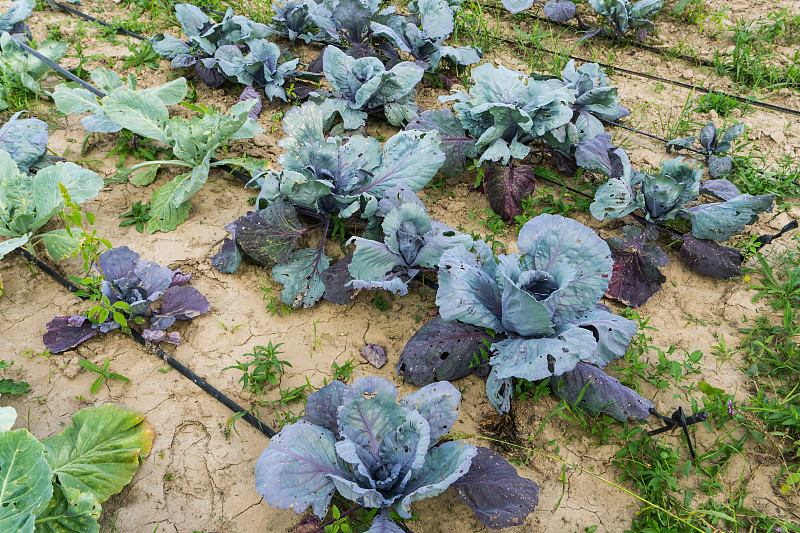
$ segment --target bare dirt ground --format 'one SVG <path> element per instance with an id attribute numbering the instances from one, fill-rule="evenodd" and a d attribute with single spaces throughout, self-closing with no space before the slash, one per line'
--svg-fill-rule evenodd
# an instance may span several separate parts
<path id="1" fill-rule="evenodd" d="M 144 412 L 157 431 L 154 446 L 130 486 L 104 505 L 103 530 L 138 533 L 229 532 L 246 533 L 291 531 L 299 516 L 267 506 L 254 490 L 253 466 L 269 440 L 242 421 L 229 436 L 225 431 L 230 412 L 121 332 L 96 337 L 67 353 L 42 356 L 45 324 L 55 316 L 84 312 L 87 305 L 14 254 L 0 264 L 8 295 L 0 300 L 0 342 L 3 360 L 16 360 L 12 374 L 31 383 L 31 393 L 10 400 L 21 416 L 17 427 L 27 427 L 40 438 L 59 432 L 82 407 L 112 401 Z M 407 297 L 391 297 L 388 310 L 379 312 L 365 293 L 346 307 L 323 302 L 308 310 L 294 310 L 289 316 L 276 316 L 265 311 L 265 297 L 279 293 L 268 268 L 246 262 L 236 275 L 222 275 L 211 268 L 210 259 L 226 236 L 225 225 L 248 210 L 247 199 L 254 194 L 218 172 L 193 200 L 189 219 L 172 233 L 140 234 L 132 227 L 120 228 L 118 216 L 172 176 L 162 170 L 153 186 L 109 185 L 85 207 L 97 215 L 97 232 L 117 246 L 126 245 L 147 259 L 194 274 L 193 285 L 209 298 L 212 311 L 189 324 L 179 324 L 182 344 L 166 351 L 244 406 L 257 399 L 239 389 L 239 372 L 221 371 L 257 345 L 283 343 L 281 357 L 293 365 L 264 399 L 277 399 L 280 390 L 309 383 L 318 388 L 331 374 L 331 364 L 356 359 L 354 377 L 377 375 L 392 380 L 404 395 L 417 389 L 398 378 L 394 368 L 403 346 L 434 309 L 434 292 L 417 285 Z M 742 279 L 721 282 L 690 272 L 671 251 L 665 287 L 638 312 L 650 317 L 652 344 L 661 348 L 678 347 L 671 356 L 682 360 L 685 352 L 702 351 L 701 374 L 692 377 L 746 398 L 749 393 L 747 379 L 733 360 L 715 360 L 711 350 L 723 334 L 728 347 L 737 345 L 743 320 L 763 311 Z M 525 524 L 508 531 L 572 532 L 597 524 L 599 531 L 623 531 L 641 502 L 568 466 L 563 479 L 561 464 L 535 454 L 518 472 L 540 484 L 540 504 Z M 528 443 L 558 401 L 551 397 L 515 405 L 520 441 L 617 482 L 619 473 L 610 462 L 619 447 L 595 444 L 580 428 L 555 417 Z M 84 131 L 77 116 L 62 116 L 44 101 L 32 113 L 51 123 L 50 148 L 57 154 L 111 177 L 117 159 L 106 155 L 114 145 L 113 134 L 93 138 L 85 156 L 80 153 Z M 687 90 L 671 86 L 658 90 L 650 81 L 613 73 L 623 104 L 634 111 L 632 122 L 646 131 L 679 114 L 689 95 Z M 454 196 L 427 189 L 420 193 L 432 215 L 450 225 L 486 233 L 479 221 L 488 205 L 485 196 L 471 189 L 473 173 L 447 182 Z M 768 515 L 784 516 L 799 504 L 780 494 L 775 481 L 779 465 L 751 460 L 751 450 L 721 474 L 721 481 L 733 487 L 739 478 L 752 478 L 748 505 Z M 742 119 L 750 128 L 750 140 L 774 159 L 783 154 L 800 155 L 798 118 L 758 109 Z M 486 530 L 452 492 L 414 505 L 421 518 L 408 525 L 416 533 L 470 532 Z M 681 62 L 639 52 L 617 55 L 620 66 L 726 89 L 730 83 Z M 456 432 L 478 433 L 483 415 L 491 411 L 482 379 L 472 376 L 455 383 L 464 393 Z M 266 104 L 259 120 L 266 132 L 253 140 L 233 143 L 230 152 L 276 161 L 282 131 L 270 118 L 287 105 Z M 667 156 L 661 147 L 645 138 L 617 132 L 616 140 L 629 149 L 634 166 L 655 167 Z M 79 358 L 101 364 L 110 357 L 112 370 L 130 378 L 130 383 L 112 382 L 92 396 L 88 389 L 96 376 L 78 366 Z M 122 73 L 120 57 L 131 52 L 94 36 L 85 39 L 86 55 L 101 54 L 108 58 L 103 64 Z M 34 13 L 31 20 L 37 39 L 47 36 L 46 24 L 57 23 L 65 36 L 76 27 L 76 19 L 48 10 Z M 664 414 L 690 402 L 685 391 L 644 389 Z M 764 216 L 748 233 L 774 232 L 791 219 L 800 218 L 798 206 Z M 211 90 L 198 85 L 199 101 L 227 109 L 238 99 L 238 88 Z M 726 7 L 731 16 L 752 16 L 774 8 L 774 2 L 711 2 Z M 390 363 L 378 371 L 359 356 L 365 342 L 385 346 Z M 157 85 L 175 77 L 165 60 L 158 71 L 142 70 L 139 87 Z M 525 71 L 528 61 L 505 49 L 488 55 L 486 59 Z M 600 223 L 585 214 L 578 219 L 606 236 L 618 234 L 620 222 Z M 84 3 L 85 12 L 99 5 L 106 20 L 124 11 L 107 0 Z M 418 87 L 421 108 L 433 108 L 442 89 Z M 797 93 L 766 94 L 767 101 L 799 109 Z M 698 449 L 707 446 L 717 437 L 701 428 L 695 432 Z M 80 263 L 65 260 L 57 265 L 64 273 L 80 274 Z M 278 422 L 272 409 L 264 407 L 259 414 L 273 428 Z M 671 32 L 672 18 L 660 17 L 661 39 Z M 515 251 L 515 232 L 510 228 L 504 241 L 510 253 Z M 393 130 L 375 121 L 369 128 L 388 136 Z M 690 119 L 702 125 L 712 117 L 695 113 Z M 329 251 L 333 257 L 342 254 L 334 242 Z M 67 57 L 62 64 L 73 67 L 78 60 Z M 102 63 L 93 59 L 85 66 L 90 69 Z M 175 113 L 189 113 L 175 105 Z"/>

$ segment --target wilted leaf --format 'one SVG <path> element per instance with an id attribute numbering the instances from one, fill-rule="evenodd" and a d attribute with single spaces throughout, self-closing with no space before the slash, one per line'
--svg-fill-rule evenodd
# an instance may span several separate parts
<path id="1" fill-rule="evenodd" d="M 691 269 L 702 274 L 716 278 L 726 279 L 743 274 L 740 267 L 744 257 L 738 249 L 722 246 L 712 240 L 697 239 L 688 234 L 682 237 L 683 243 L 680 249 L 680 256 L 684 263 Z"/>
<path id="2" fill-rule="evenodd" d="M 491 529 L 499 529 L 522 524 L 538 503 L 539 490 L 536 483 L 517 474 L 516 469 L 497 453 L 484 447 L 478 447 L 477 455 L 473 457 L 470 470 L 451 485 L 466 504 L 472 508 L 476 516 L 483 524 Z"/>
<path id="3" fill-rule="evenodd" d="M 649 409 L 654 408 L 654 404 L 649 400 L 643 398 L 630 388 L 624 386 L 616 379 L 607 375 L 601 370 L 587 363 L 579 362 L 574 370 L 565 373 L 550 382 L 553 392 L 574 407 L 582 409 L 594 416 L 603 413 L 607 414 L 620 421 L 626 421 L 633 418 L 641 420 L 647 419 L 650 415 Z"/>
<path id="4" fill-rule="evenodd" d="M 484 345 L 484 340 L 491 340 L 491 336 L 483 329 L 456 321 L 448 322 L 437 316 L 423 326 L 409 339 L 400 356 L 397 367 L 398 374 L 406 380 L 418 385 L 425 385 L 441 380 L 452 381 L 474 373 L 485 376 L 488 371 L 488 366 L 481 358 L 480 350 Z"/>
<path id="5" fill-rule="evenodd" d="M 522 200 L 533 192 L 535 187 L 535 168 L 525 165 L 516 167 L 508 165 L 493 164 L 486 170 L 485 179 L 487 196 L 491 207 L 495 213 L 501 216 L 504 221 L 508 222 L 513 221 L 516 216 L 522 212 Z"/>
<path id="6" fill-rule="evenodd" d="M 377 344 L 367 344 L 362 350 L 361 354 L 370 364 L 379 369 L 386 364 L 387 360 L 385 349 Z"/>

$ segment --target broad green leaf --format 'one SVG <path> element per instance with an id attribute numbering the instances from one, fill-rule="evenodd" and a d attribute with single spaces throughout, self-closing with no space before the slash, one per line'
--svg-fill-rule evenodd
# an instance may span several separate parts
<path id="1" fill-rule="evenodd" d="M 92 494 L 87 492 L 83 493 L 75 489 L 65 488 L 53 483 L 53 496 L 44 509 L 40 509 L 37 515 L 35 523 L 35 533 L 99 533 L 98 519 L 101 511 L 101 507 Z"/>
<path id="2" fill-rule="evenodd" d="M 158 171 L 161 165 L 149 165 L 143 168 L 133 171 L 130 175 L 130 183 L 138 187 L 141 186 L 145 186 L 151 184 L 155 179 Z"/>
<path id="3" fill-rule="evenodd" d="M 165 232 L 173 230 L 180 224 L 186 221 L 191 207 L 188 201 L 175 207 L 173 200 L 176 195 L 176 190 L 182 181 L 189 179 L 191 174 L 187 173 L 177 177 L 161 187 L 152 194 L 151 199 L 151 207 L 149 213 L 152 217 L 147 224 L 147 230 L 149 234 L 159 231 Z"/>
<path id="4" fill-rule="evenodd" d="M 56 86 L 52 96 L 55 103 L 59 111 L 63 113 L 72 113 L 79 114 L 88 111 L 96 112 L 101 109 L 96 96 L 89 91 L 83 88 L 69 88 L 66 83 Z"/>
<path id="5" fill-rule="evenodd" d="M 164 133 L 164 126 L 169 117 L 168 109 L 159 98 L 153 98 L 125 88 L 120 88 L 110 95 L 103 99 L 103 111 L 114 121 L 124 126 L 128 129 L 145 137 L 167 143 L 167 139 Z"/>
<path id="6" fill-rule="evenodd" d="M 12 379 L 5 378 L 0 380 L 0 394 L 22 394 L 27 392 L 30 390 L 30 386 L 27 382 L 21 381 L 15 381 Z"/>
<path id="7" fill-rule="evenodd" d="M 46 459 L 62 487 L 90 493 L 101 503 L 120 491 L 130 482 L 139 465 L 139 459 L 149 453 L 154 437 L 153 427 L 146 422 L 143 414 L 115 404 L 103 405 L 84 409 L 73 416 L 73 424 L 59 434 L 43 440 L 46 451 Z"/>
<path id="8" fill-rule="evenodd" d="M 34 518 L 32 513 L 49 500 L 52 494 L 51 480 L 53 472 L 44 457 L 44 447 L 34 436 L 24 429 L 0 433 L 0 531 L 7 532 L 34 533 Z"/>
<path id="9" fill-rule="evenodd" d="M 70 236 L 65 229 L 52 230 L 53 231 L 37 235 L 33 238 L 40 238 L 44 243 L 48 253 L 52 259 L 57 260 L 63 259 L 69 256 L 74 252 L 80 250 L 80 239 Z"/>
<path id="10" fill-rule="evenodd" d="M 149 98 L 154 96 L 161 100 L 165 106 L 177 104 L 185 98 L 188 90 L 186 79 L 181 77 L 159 86 L 142 90 L 141 94 Z"/>

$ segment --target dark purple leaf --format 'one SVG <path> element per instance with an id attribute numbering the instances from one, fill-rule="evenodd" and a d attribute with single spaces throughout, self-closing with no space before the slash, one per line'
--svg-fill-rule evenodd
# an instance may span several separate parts
<path id="1" fill-rule="evenodd" d="M 312 514 L 308 514 L 302 519 L 294 529 L 294 533 L 316 533 L 322 529 L 322 523 L 319 518 Z"/>
<path id="2" fill-rule="evenodd" d="M 447 76 L 442 74 L 438 74 L 438 78 L 441 83 L 443 87 L 446 91 L 450 91 L 454 85 L 458 83 L 463 84 L 460 78 Z"/>
<path id="3" fill-rule="evenodd" d="M 387 360 L 385 349 L 377 344 L 366 344 L 362 350 L 361 354 L 370 364 L 379 369 L 386 364 Z"/>
<path id="4" fill-rule="evenodd" d="M 504 221 L 509 222 L 513 221 L 516 216 L 522 212 L 522 200 L 533 192 L 535 187 L 535 172 L 533 167 L 525 165 L 516 167 L 499 164 L 491 164 L 485 174 L 486 192 L 490 205 L 495 213 L 501 216 Z"/>
<path id="5" fill-rule="evenodd" d="M 223 242 L 221 251 L 212 257 L 212 266 L 221 273 L 232 274 L 236 272 L 240 265 L 243 255 L 241 248 L 235 242 L 234 238 L 226 238 Z"/>
<path id="6" fill-rule="evenodd" d="M 117 280 L 133 274 L 135 268 L 140 256 L 139 254 L 131 250 L 126 246 L 121 246 L 104 252 L 99 255 L 96 267 L 107 281 Z"/>
<path id="7" fill-rule="evenodd" d="M 197 78 L 211 88 L 219 88 L 226 80 L 224 74 L 219 71 L 215 66 L 207 67 L 204 63 L 205 60 L 199 60 L 195 65 L 195 70 Z"/>
<path id="8" fill-rule="evenodd" d="M 351 388 L 338 380 L 334 380 L 314 393 L 308 396 L 303 420 L 315 425 L 325 428 L 335 433 L 338 433 L 338 409 L 343 403 L 343 399 L 346 392 Z"/>
<path id="9" fill-rule="evenodd" d="M 304 227 L 298 220 L 294 208 L 290 202 L 282 201 L 271 204 L 263 210 L 249 213 L 236 221 L 236 241 L 246 254 L 257 261 L 267 264 L 274 263 L 283 263 L 288 259 L 295 247 L 298 240 L 304 233 Z"/>
<path id="10" fill-rule="evenodd" d="M 318 74 L 323 72 L 323 62 L 324 48 L 316 58 L 311 61 L 308 65 L 308 71 L 314 73 Z"/>
<path id="11" fill-rule="evenodd" d="M 259 116 L 263 106 L 262 99 L 259 92 L 251 86 L 245 87 L 236 103 L 253 99 L 257 101 L 256 105 L 252 108 L 248 115 L 248 116 L 254 120 L 256 120 Z"/>
<path id="12" fill-rule="evenodd" d="M 466 504 L 472 508 L 477 518 L 490 529 L 499 529 L 522 524 L 538 503 L 539 488 L 534 481 L 520 477 L 513 466 L 497 453 L 485 447 L 478 447 L 477 455 L 473 458 L 469 472 L 457 480 L 451 485 Z"/>
<path id="13" fill-rule="evenodd" d="M 345 305 L 349 304 L 356 293 L 357 289 L 345 285 L 352 279 L 349 270 L 349 266 L 352 260 L 352 253 L 341 259 L 321 273 L 320 277 L 325 285 L 324 299 L 338 305 Z"/>
<path id="14" fill-rule="evenodd" d="M 570 176 L 574 176 L 579 168 L 575 157 L 571 155 L 556 149 L 553 149 L 552 154 L 552 159 L 557 169 L 561 172 Z"/>
<path id="15" fill-rule="evenodd" d="M 146 329 L 142 331 L 142 337 L 147 341 L 155 343 L 166 342 L 177 346 L 180 345 L 180 334 L 177 332 L 166 333 L 165 331 L 159 330 Z"/>
<path id="16" fill-rule="evenodd" d="M 600 27 L 593 27 L 595 28 L 591 28 L 585 32 L 583 36 L 577 41 L 579 43 L 585 40 L 589 39 L 602 32 L 602 28 Z"/>
<path id="17" fill-rule="evenodd" d="M 97 334 L 98 330 L 95 324 L 91 323 L 85 316 L 78 315 L 56 317 L 46 324 L 47 330 L 43 337 L 43 341 L 47 349 L 52 353 L 60 353 L 75 347 Z"/>
<path id="18" fill-rule="evenodd" d="M 441 139 L 441 147 L 447 157 L 441 171 L 448 177 L 460 176 L 466 170 L 466 160 L 477 157 L 476 139 L 469 136 L 465 131 L 459 119 L 448 109 L 425 111 L 409 123 L 405 130 L 432 131 L 437 131 Z"/>
<path id="19" fill-rule="evenodd" d="M 489 368 L 487 363 L 480 364 L 481 358 L 480 348 L 484 346 L 484 340 L 491 340 L 491 336 L 483 329 L 456 321 L 450 322 L 444 320 L 440 317 L 436 317 L 423 326 L 409 339 L 400 356 L 397 367 L 398 374 L 406 380 L 418 385 L 424 385 L 443 380 L 450 381 L 462 378 L 472 373 L 483 376 L 487 375 Z"/>
<path id="20" fill-rule="evenodd" d="M 727 179 L 712 179 L 701 182 L 701 192 L 709 193 L 718 198 L 727 201 L 733 199 L 741 194 L 737 187 Z"/>
<path id="21" fill-rule="evenodd" d="M 571 405 L 587 412 L 594 416 L 604 413 L 622 422 L 632 419 L 646 420 L 650 415 L 649 409 L 654 408 L 654 404 L 650 400 L 643 398 L 633 390 L 623 385 L 616 379 L 607 375 L 601 370 L 587 363 L 579 362 L 572 371 L 564 373 L 557 379 L 551 380 L 551 387 L 554 393 Z"/>
<path id="22" fill-rule="evenodd" d="M 637 236 L 635 231 L 639 229 L 629 226 L 625 240 L 617 238 L 605 239 L 612 251 L 612 257 L 614 261 L 612 277 L 606 295 L 633 307 L 639 307 L 649 300 L 655 293 L 659 291 L 666 278 L 657 267 L 666 265 L 666 255 L 657 245 L 647 244 L 644 235 L 639 231 Z"/>
<path id="23" fill-rule="evenodd" d="M 684 263 L 691 269 L 702 274 L 716 278 L 726 279 L 743 274 L 740 267 L 744 258 L 738 249 L 722 246 L 712 240 L 698 239 L 688 234 L 682 237 L 683 243 L 680 249 L 680 256 Z"/>
<path id="24" fill-rule="evenodd" d="M 317 90 L 317 88 L 308 85 L 300 82 L 295 82 L 291 92 L 287 95 L 292 99 L 295 100 L 305 100 L 309 95 Z"/>
<path id="25" fill-rule="evenodd" d="M 192 278 L 192 274 L 183 274 L 178 270 L 173 273 L 171 284 L 170 283 L 170 287 L 175 286 L 182 286 L 188 284 Z"/>
<path id="26" fill-rule="evenodd" d="M 569 0 L 549 0 L 544 6 L 543 11 L 546 16 L 552 20 L 559 22 L 564 22 L 573 18 L 574 17 L 576 8 L 574 3 Z"/>
<path id="27" fill-rule="evenodd" d="M 207 312 L 211 308 L 208 301 L 196 288 L 185 286 L 171 287 L 165 291 L 161 310 L 151 318 L 150 328 L 156 330 L 164 330 L 175 322 L 176 319 L 183 320 L 189 320 Z"/>

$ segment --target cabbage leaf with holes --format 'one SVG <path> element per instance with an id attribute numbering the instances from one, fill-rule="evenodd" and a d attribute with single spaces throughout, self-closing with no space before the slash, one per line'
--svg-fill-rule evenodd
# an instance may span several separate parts
<path id="1" fill-rule="evenodd" d="M 397 401 L 397 388 L 383 377 L 358 378 L 350 387 L 336 380 L 308 397 L 305 414 L 300 421 L 284 427 L 257 460 L 255 472 L 256 489 L 269 505 L 301 513 L 310 508 L 319 517 L 325 517 L 334 493 L 368 509 L 378 509 L 369 532 L 402 532 L 390 515 L 392 510 L 402 518 L 410 518 L 412 502 L 436 496 L 462 478 L 459 493 L 483 523 L 496 528 L 499 520 L 520 524 L 534 508 L 538 499 L 538 488 L 534 482 L 519 477 L 512 466 L 499 456 L 477 462 L 476 475 L 464 479 L 470 470 L 474 459 L 491 452 L 461 441 L 441 441 L 457 420 L 461 394 L 448 382 L 433 383 Z M 496 497 L 490 500 L 483 492 L 485 479 L 497 477 L 498 481 L 492 491 Z M 526 501 L 526 505 L 514 505 L 513 499 Z"/>
<path id="2" fill-rule="evenodd" d="M 474 252 L 457 247 L 444 252 L 439 265 L 437 301 L 441 318 L 489 329 L 500 335 L 491 346 L 492 356 L 489 362 L 492 368 L 486 385 L 490 403 L 503 413 L 509 411 L 514 377 L 534 381 L 571 372 L 579 361 L 584 361 L 600 367 L 624 355 L 637 326 L 633 322 L 597 306 L 606 291 L 612 272 L 611 252 L 607 244 L 590 229 L 576 221 L 553 215 L 543 214 L 532 219 L 521 228 L 518 239 L 519 253 L 495 257 L 487 244 L 476 240 Z"/>
<path id="3" fill-rule="evenodd" d="M 436 132 L 402 131 L 390 138 L 383 146 L 376 139 L 354 135 L 348 138 L 324 135 L 324 109 L 312 102 L 288 110 L 282 126 L 287 135 L 278 143 L 287 151 L 277 158 L 282 170 L 261 169 L 252 184 L 261 189 L 256 201 L 255 211 L 241 217 L 228 227 L 232 234 L 212 261 L 215 268 L 226 273 L 235 273 L 244 254 L 262 263 L 275 264 L 273 278 L 285 285 L 280 297 L 286 305 L 310 307 L 321 298 L 325 290 L 322 274 L 331 263 L 324 250 L 325 240 L 334 217 L 344 220 L 357 216 L 366 219 L 368 226 L 377 227 L 379 202 L 392 188 L 402 186 L 413 194 L 423 188 L 438 171 L 445 159 Z M 324 229 L 318 248 L 294 249 L 301 235 L 319 227 Z M 311 219 L 314 225 L 306 226 L 301 219 Z"/>

